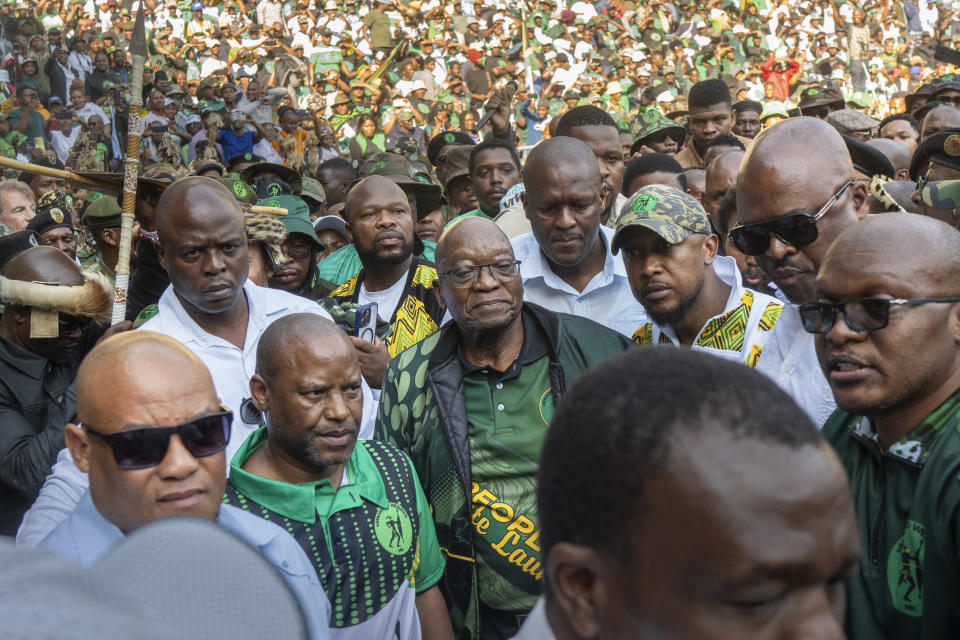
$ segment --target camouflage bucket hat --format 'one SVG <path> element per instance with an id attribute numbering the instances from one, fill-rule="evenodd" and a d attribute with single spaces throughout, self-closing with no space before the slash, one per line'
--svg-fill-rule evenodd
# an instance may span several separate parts
<path id="1" fill-rule="evenodd" d="M 613 254 L 618 252 L 625 228 L 638 226 L 649 229 L 671 244 L 678 244 L 694 233 L 712 234 L 712 230 L 706 214 L 700 203 L 692 196 L 667 185 L 654 184 L 641 188 L 623 205 L 612 243 Z"/>
<path id="2" fill-rule="evenodd" d="M 923 202 L 928 206 L 937 209 L 960 209 L 960 180 L 946 180 L 927 183 L 921 191 L 921 197 Z"/>
<path id="3" fill-rule="evenodd" d="M 434 184 L 427 178 L 416 174 L 408 159 L 395 153 L 387 152 L 380 152 L 369 157 L 360 166 L 358 170 L 359 180 L 375 175 L 383 176 L 393 181 L 405 191 L 414 195 L 417 209 L 416 218 L 418 220 L 439 208 L 442 202 L 442 191 L 439 185 Z"/>
<path id="4" fill-rule="evenodd" d="M 668 131 L 672 134 L 678 145 L 678 148 L 684 144 L 686 136 L 686 130 L 681 124 L 667 117 L 655 109 L 649 109 L 641 115 L 635 127 L 636 133 L 636 141 L 631 149 L 631 153 L 636 153 L 647 138 L 661 132 Z"/>

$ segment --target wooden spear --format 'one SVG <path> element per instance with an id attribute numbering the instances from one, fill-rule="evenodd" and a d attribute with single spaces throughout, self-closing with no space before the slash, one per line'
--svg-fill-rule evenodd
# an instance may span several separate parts
<path id="1" fill-rule="evenodd" d="M 131 92 L 128 107 L 127 145 L 124 169 L 123 192 L 121 206 L 121 228 L 118 263 L 116 267 L 115 296 L 112 314 L 112 324 L 117 324 L 125 319 L 130 270 L 130 256 L 140 161 L 140 127 L 141 119 L 143 74 L 148 54 L 143 13 L 143 0 L 140 0 L 137 13 L 130 49 L 132 56 L 132 75 L 130 85 Z"/>

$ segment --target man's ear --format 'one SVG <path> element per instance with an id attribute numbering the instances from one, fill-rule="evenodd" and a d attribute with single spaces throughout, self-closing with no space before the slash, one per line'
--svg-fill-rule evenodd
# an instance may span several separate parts
<path id="1" fill-rule="evenodd" d="M 529 220 L 531 220 L 531 214 L 529 211 L 528 199 L 526 191 L 524 191 L 519 194 L 521 203 L 523 207 L 525 216 Z"/>
<path id="2" fill-rule="evenodd" d="M 854 208 L 854 212 L 858 219 L 863 220 L 869 213 L 869 192 L 868 181 L 861 180 L 857 180 L 850 188 L 852 192 L 852 196 Z"/>
<path id="3" fill-rule="evenodd" d="M 439 305 L 445 310 L 447 310 L 447 304 L 442 291 L 442 285 L 439 279 L 435 280 L 431 289 Z"/>
<path id="4" fill-rule="evenodd" d="M 602 563 L 596 551 L 588 547 L 571 543 L 559 543 L 552 548 L 547 559 L 548 604 L 562 621 L 562 627 L 570 627 L 577 638 L 596 638 L 601 630 L 605 586 L 601 571 Z"/>
<path id="5" fill-rule="evenodd" d="M 157 241 L 155 246 L 157 251 L 158 256 L 158 260 L 162 268 L 166 271 L 167 269 L 167 264 L 164 246 L 161 242 Z"/>
<path id="6" fill-rule="evenodd" d="M 120 228 L 109 228 L 101 231 L 100 238 L 104 243 L 110 246 L 118 247 L 120 239 Z"/>
<path id="7" fill-rule="evenodd" d="M 251 378 L 249 384 L 252 399 L 254 404 L 260 411 L 265 413 L 269 411 L 269 406 L 270 394 L 268 386 L 262 377 L 258 374 L 254 374 Z"/>
<path id="8" fill-rule="evenodd" d="M 710 233 L 703 242 L 704 262 L 706 264 L 712 264 L 716 258 L 719 245 L 719 239 L 716 234 Z"/>
<path id="9" fill-rule="evenodd" d="M 89 472 L 89 435 L 81 428 L 77 424 L 70 423 L 65 426 L 64 433 L 65 443 L 72 457 L 77 468 L 84 472 Z"/>

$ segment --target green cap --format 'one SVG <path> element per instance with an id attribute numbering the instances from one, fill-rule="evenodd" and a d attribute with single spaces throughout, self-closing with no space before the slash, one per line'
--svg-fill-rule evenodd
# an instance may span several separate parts
<path id="1" fill-rule="evenodd" d="M 946 180 L 927 183 L 921 191 L 921 197 L 924 203 L 928 206 L 937 209 L 960 209 L 960 180 Z"/>
<path id="2" fill-rule="evenodd" d="M 235 177 L 231 176 L 226 176 L 219 179 L 222 184 L 227 187 L 238 201 L 253 205 L 257 204 L 258 200 L 256 192 L 250 185 Z"/>
<path id="3" fill-rule="evenodd" d="M 289 195 L 281 195 L 257 201 L 259 206 L 276 207 L 287 209 L 287 214 L 279 217 L 288 234 L 295 233 L 301 233 L 311 238 L 321 250 L 323 246 L 315 232 L 309 214 L 309 207 L 300 197 Z"/>
<path id="4" fill-rule="evenodd" d="M 686 138 L 686 130 L 681 124 L 663 115 L 658 109 L 652 107 L 644 111 L 635 127 L 635 142 L 631 149 L 631 153 L 637 153 L 647 140 L 650 137 L 661 132 L 668 131 L 677 143 L 678 147 L 682 146 Z"/>
<path id="5" fill-rule="evenodd" d="M 322 185 L 317 179 L 306 177 L 302 177 L 302 188 L 301 197 L 304 199 L 310 199 L 318 203 L 323 204 L 326 202 L 325 193 Z"/>
<path id="6" fill-rule="evenodd" d="M 90 229 L 105 228 L 112 228 L 121 226 L 121 206 L 115 197 L 101 197 L 86 207 L 81 221 L 83 225 Z"/>
<path id="7" fill-rule="evenodd" d="M 712 230 L 705 211 L 697 199 L 673 187 L 654 183 L 640 189 L 624 204 L 618 219 L 612 245 L 613 254 L 617 254 L 624 229 L 636 226 L 650 229 L 670 244 L 678 244 L 694 233 L 712 234 Z"/>

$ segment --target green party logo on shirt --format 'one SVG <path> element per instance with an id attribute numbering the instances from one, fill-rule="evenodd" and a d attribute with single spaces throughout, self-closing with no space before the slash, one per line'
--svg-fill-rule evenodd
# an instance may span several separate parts
<path id="1" fill-rule="evenodd" d="M 554 413 L 554 405 L 552 388 L 549 388 L 544 391 L 539 400 L 539 412 L 541 417 L 545 424 L 549 425 L 552 420 Z"/>
<path id="2" fill-rule="evenodd" d="M 390 553 L 396 555 L 403 555 L 409 550 L 413 541 L 413 532 L 410 518 L 404 509 L 396 503 L 390 503 L 387 508 L 378 509 L 374 522 L 374 527 L 376 536 L 381 545 Z"/>
<path id="3" fill-rule="evenodd" d="M 925 554 L 925 526 L 912 520 L 907 520 L 905 531 L 892 548 L 887 563 L 887 579 L 894 607 L 902 613 L 912 617 L 921 617 L 923 609 L 923 566 Z"/>

